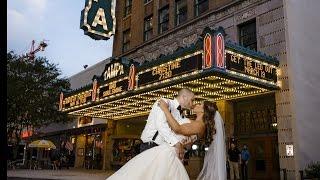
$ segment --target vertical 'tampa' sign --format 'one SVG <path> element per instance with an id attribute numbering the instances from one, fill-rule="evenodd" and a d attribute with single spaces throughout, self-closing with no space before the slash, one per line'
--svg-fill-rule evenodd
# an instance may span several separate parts
<path id="1" fill-rule="evenodd" d="M 83 29 L 85 34 L 96 40 L 108 40 L 115 32 L 116 20 L 115 16 L 115 12 L 116 0 L 86 0 L 85 7 L 83 11 L 82 9 L 81 16 L 80 28 Z"/>

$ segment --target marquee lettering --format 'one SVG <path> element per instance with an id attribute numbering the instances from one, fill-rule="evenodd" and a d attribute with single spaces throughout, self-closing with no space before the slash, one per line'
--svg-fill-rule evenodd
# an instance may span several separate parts
<path id="1" fill-rule="evenodd" d="M 97 12 L 93 22 L 92 25 L 93 27 L 97 27 L 98 24 L 102 26 L 105 31 L 108 31 L 107 23 L 106 21 L 104 9 L 100 8 L 99 8 Z"/>
<path id="2" fill-rule="evenodd" d="M 277 80 L 276 75 L 276 68 L 271 65 L 252 59 L 248 57 L 239 55 L 234 53 L 226 52 L 227 69 L 232 70 L 249 75 L 264 79 L 276 81 Z"/>
<path id="3" fill-rule="evenodd" d="M 70 106 L 71 107 L 76 105 L 80 105 L 85 103 L 87 102 L 87 98 L 91 96 L 91 91 L 86 91 L 86 92 L 71 96 L 72 97 L 68 97 L 64 99 L 63 104 L 65 105 L 69 104 Z"/>
<path id="4" fill-rule="evenodd" d="M 115 12 L 116 0 L 85 0 L 85 6 L 83 10 L 81 11 L 80 28 L 84 30 L 84 34 L 85 34 L 96 40 L 108 40 L 111 36 L 115 34 L 115 30 L 116 22 Z"/>
<path id="5" fill-rule="evenodd" d="M 109 85 L 109 89 L 103 92 L 103 97 L 110 96 L 110 95 L 118 93 L 123 91 L 122 86 L 117 87 L 117 86 L 116 82 L 111 82 Z"/>
<path id="6" fill-rule="evenodd" d="M 176 62 L 171 62 L 162 66 L 160 66 L 152 70 L 152 74 L 153 76 L 158 75 L 160 75 L 159 80 L 165 79 L 171 77 L 172 75 L 172 70 L 176 69 L 181 67 L 180 61 L 174 61 Z"/>
<path id="7" fill-rule="evenodd" d="M 111 64 L 104 73 L 104 80 L 107 80 L 123 74 L 124 74 L 124 68 L 122 64 L 118 63 L 113 63 L 115 64 Z"/>

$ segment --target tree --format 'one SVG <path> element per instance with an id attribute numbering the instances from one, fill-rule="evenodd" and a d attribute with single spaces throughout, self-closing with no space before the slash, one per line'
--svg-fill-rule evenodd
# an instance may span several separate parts
<path id="1" fill-rule="evenodd" d="M 65 122 L 69 121 L 68 114 L 58 111 L 59 97 L 61 91 L 65 90 L 69 90 L 70 85 L 68 79 L 59 77 L 61 76 L 61 72 L 57 67 L 57 65 L 50 63 L 46 58 L 40 57 L 31 62 L 26 60 L 22 57 L 18 56 L 12 52 L 8 52 L 7 55 L 7 131 L 8 139 L 14 137 L 15 141 L 15 145 L 19 144 L 21 140 L 21 133 L 24 128 L 30 127 L 35 128 L 47 125 L 51 123 L 60 122 Z M 13 156 L 16 157 L 16 151 Z"/>

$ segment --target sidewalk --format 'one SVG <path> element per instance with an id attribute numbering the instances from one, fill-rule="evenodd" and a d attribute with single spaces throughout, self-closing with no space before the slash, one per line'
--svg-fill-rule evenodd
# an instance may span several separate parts
<path id="1" fill-rule="evenodd" d="M 31 178 L 36 179 L 54 179 L 75 180 L 89 180 L 87 179 L 94 180 L 104 180 L 113 173 L 113 171 L 109 171 L 95 170 L 75 169 L 63 170 L 36 170 L 22 169 L 19 169 L 15 170 L 8 170 L 7 173 L 7 177 Z"/>

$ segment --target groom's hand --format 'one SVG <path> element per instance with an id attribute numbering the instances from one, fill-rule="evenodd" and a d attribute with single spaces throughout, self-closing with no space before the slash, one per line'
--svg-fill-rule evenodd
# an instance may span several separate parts
<path id="1" fill-rule="evenodd" d="M 165 101 L 163 99 L 159 99 L 158 104 L 159 107 L 164 111 L 169 111 L 170 113 L 169 108 L 169 104 Z"/>
<path id="2" fill-rule="evenodd" d="M 181 158 L 181 161 L 184 157 L 184 149 L 181 143 L 179 141 L 178 143 L 174 145 L 174 146 L 176 150 L 176 152 L 180 160 Z"/>

